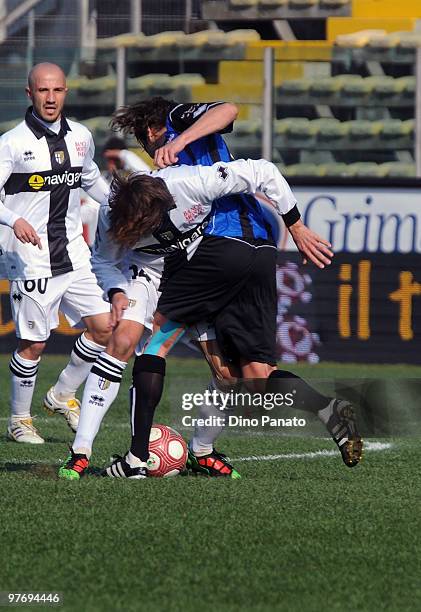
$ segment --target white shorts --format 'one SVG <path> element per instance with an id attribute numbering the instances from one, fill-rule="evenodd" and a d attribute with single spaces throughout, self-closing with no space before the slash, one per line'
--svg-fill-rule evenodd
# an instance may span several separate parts
<path id="1" fill-rule="evenodd" d="M 103 294 L 90 267 L 86 266 L 77 270 L 47 279 L 29 280 L 16 280 L 10 281 L 10 294 L 12 314 L 16 329 L 16 336 L 21 339 L 33 341 L 44 341 L 48 339 L 52 330 L 59 326 L 59 310 L 63 313 L 71 326 L 77 326 L 84 317 L 110 312 L 110 305 L 102 298 Z"/>
<path id="2" fill-rule="evenodd" d="M 144 325 L 145 330 L 152 331 L 153 325 L 153 318 L 157 305 L 159 294 L 158 292 L 159 280 L 151 276 L 142 276 L 134 280 L 130 280 L 126 293 L 129 300 L 128 308 L 123 312 L 122 319 L 134 321 Z"/>

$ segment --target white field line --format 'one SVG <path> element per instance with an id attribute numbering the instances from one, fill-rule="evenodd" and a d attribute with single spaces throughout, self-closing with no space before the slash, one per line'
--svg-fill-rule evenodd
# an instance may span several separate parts
<path id="1" fill-rule="evenodd" d="M 232 459 L 233 462 L 260 461 L 273 461 L 289 459 L 311 459 L 321 457 L 329 457 L 338 455 L 340 451 L 334 450 L 330 450 L 324 449 L 324 450 L 302 453 L 294 453 L 271 455 L 259 455 L 261 456 L 254 455 Z M 364 451 L 384 451 L 390 449 L 393 445 L 390 443 L 374 442 L 366 441 L 364 444 Z"/>
<path id="2" fill-rule="evenodd" d="M 312 459 L 322 457 L 331 457 L 339 455 L 339 451 L 333 450 L 325 450 L 302 453 L 289 453 L 273 455 L 253 455 L 245 457 L 234 458 L 234 459 L 229 458 L 232 462 L 271 461 L 297 459 Z M 15 463 L 23 465 L 30 464 L 36 464 L 57 465 L 63 463 L 64 459 L 60 459 L 55 461 L 49 460 L 41 460 L 37 459 L 31 460 L 24 460 L 19 458 L 9 457 L 1 463 Z M 393 446 L 391 443 L 375 442 L 366 441 L 364 444 L 364 451 L 376 452 L 389 450 Z"/>

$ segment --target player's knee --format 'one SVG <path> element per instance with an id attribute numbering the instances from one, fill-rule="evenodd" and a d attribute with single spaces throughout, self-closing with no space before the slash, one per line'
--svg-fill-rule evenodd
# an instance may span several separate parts
<path id="1" fill-rule="evenodd" d="M 110 339 L 112 334 L 112 330 L 109 324 L 109 319 L 102 317 L 96 321 L 91 323 L 88 328 L 88 331 L 93 341 L 94 342 L 100 345 L 105 346 L 107 345 Z"/>
<path id="2" fill-rule="evenodd" d="M 84 322 L 87 328 L 87 335 L 88 339 L 92 339 L 96 343 L 103 346 L 107 345 L 110 339 L 112 332 L 110 324 L 110 317 L 109 313 L 101 313 L 101 314 L 90 316 L 84 318 Z"/>
<path id="3" fill-rule="evenodd" d="M 94 342 L 102 346 L 106 346 L 111 336 L 111 330 L 109 329 L 99 329 L 95 331 L 91 330 L 91 335 Z"/>
<path id="4" fill-rule="evenodd" d="M 119 360 L 124 361 L 128 361 L 132 355 L 135 349 L 139 339 L 130 337 L 128 334 L 118 334 L 114 333 L 111 338 L 108 344 L 107 349 L 107 353 Z"/>
<path id="5" fill-rule="evenodd" d="M 32 342 L 23 340 L 19 342 L 17 350 L 19 354 L 22 358 L 34 361 L 38 360 L 41 356 L 46 345 L 46 342 Z"/>

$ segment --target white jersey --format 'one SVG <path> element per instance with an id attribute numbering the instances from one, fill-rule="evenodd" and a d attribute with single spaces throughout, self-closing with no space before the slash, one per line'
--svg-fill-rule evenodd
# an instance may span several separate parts
<path id="1" fill-rule="evenodd" d="M 278 216 L 285 215 L 296 206 L 296 201 L 287 182 L 273 164 L 264 160 L 248 160 L 218 162 L 212 166 L 173 166 L 150 174 L 163 179 L 174 199 L 175 205 L 165 216 L 161 225 L 152 235 L 141 237 L 132 250 L 123 249 L 114 243 L 107 232 L 109 228 L 108 213 L 105 207 L 100 213 L 97 237 L 93 253 L 92 266 L 100 284 L 106 293 L 113 288 L 126 289 L 128 280 L 141 270 L 146 270 L 156 278 L 162 273 L 164 256 L 184 251 L 189 259 L 198 247 L 210 217 L 213 201 L 223 196 L 241 193 L 254 193 L 258 191 L 264 193 L 273 204 Z"/>
<path id="2" fill-rule="evenodd" d="M 60 132 L 56 135 L 35 118 L 30 107 L 26 113 L 25 120 L 0 138 L 0 188 L 2 192 L 0 207 L 0 247 L 8 278 L 25 280 L 54 277 L 81 268 L 89 261 L 90 253 L 82 235 L 79 188 L 83 187 L 94 199 L 101 202 L 107 198 L 109 189 L 93 159 L 94 147 L 91 133 L 83 125 L 66 119 L 62 115 Z M 41 239 L 42 250 L 28 243 L 22 243 L 15 237 L 12 226 L 21 216 L 32 225 Z"/>
<path id="3" fill-rule="evenodd" d="M 153 280 L 155 286 L 158 287 L 163 268 L 164 258 L 158 254 L 147 254 L 140 251 L 128 249 L 119 246 L 110 236 L 108 232 L 110 226 L 108 214 L 110 206 L 101 206 L 99 213 L 96 237 L 92 252 L 91 265 L 99 284 L 103 290 L 105 299 L 108 299 L 108 291 L 112 289 L 120 289 L 127 293 L 130 281 L 135 279 L 145 274 Z"/>

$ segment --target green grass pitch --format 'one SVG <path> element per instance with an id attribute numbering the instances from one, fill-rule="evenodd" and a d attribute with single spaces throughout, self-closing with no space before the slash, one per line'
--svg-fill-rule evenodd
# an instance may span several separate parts
<path id="1" fill-rule="evenodd" d="M 237 481 L 188 477 L 142 481 L 107 480 L 89 476 L 80 482 L 58 481 L 56 474 L 73 436 L 59 417 L 48 417 L 41 409 L 41 399 L 66 362 L 66 357 L 46 356 L 42 361 L 34 401 L 37 424 L 48 443 L 37 448 L 0 440 L 1 526 L 0 567 L 0 591 L 51 591 L 64 593 L 63 610 L 79 612 L 144 611 L 270 611 L 419 610 L 421 598 L 419 563 L 421 536 L 421 448 L 417 438 L 387 440 L 392 446 L 382 451 L 366 453 L 362 464 L 351 470 L 343 465 L 338 453 L 308 457 L 309 452 L 335 449 L 329 439 L 251 435 L 225 435 L 218 446 L 233 458 L 282 454 L 280 459 L 233 462 L 244 477 Z M 112 453 L 126 451 L 129 439 L 126 399 L 129 371 L 125 383 L 98 436 L 92 464 L 102 468 Z M 342 366 L 324 365 L 294 368 L 306 377 L 420 376 L 421 367 Z M 170 385 L 206 375 L 206 365 L 200 361 L 171 359 L 167 365 Z M 8 355 L 0 357 L 0 424 L 5 432 L 8 412 Z M 157 421 L 171 423 L 168 395 L 159 410 Z"/>

